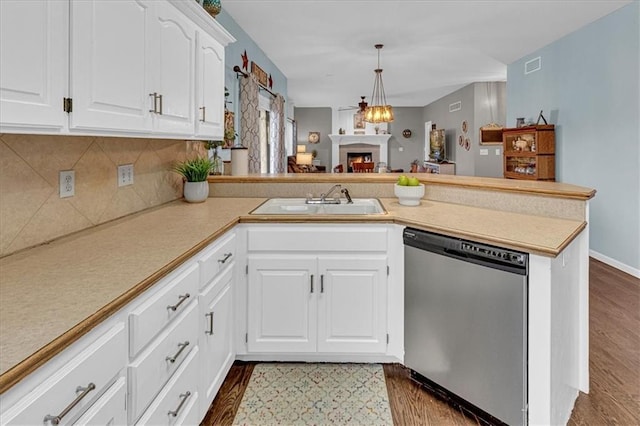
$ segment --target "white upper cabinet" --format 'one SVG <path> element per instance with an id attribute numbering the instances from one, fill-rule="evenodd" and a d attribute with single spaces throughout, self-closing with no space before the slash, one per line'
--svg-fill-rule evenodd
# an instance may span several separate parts
<path id="1" fill-rule="evenodd" d="M 196 135 L 204 137 L 208 137 L 212 139 L 224 139 L 224 102 L 219 101 L 224 98 L 224 47 L 209 35 L 199 31 L 197 43 L 197 57 L 196 102 L 197 108 Z"/>
<path id="2" fill-rule="evenodd" d="M 156 41 L 152 71 L 153 76 L 149 92 L 156 94 L 157 100 L 154 113 L 155 130 L 161 133 L 194 135 L 195 116 L 194 112 L 195 106 L 195 49 L 196 27 L 194 23 L 188 19 L 170 4 L 165 2 L 157 2 L 155 5 L 157 9 L 152 28 L 154 32 L 153 37 Z"/>
<path id="3" fill-rule="evenodd" d="M 174 0 L 52 0 L 24 1 L 2 0 L 0 4 L 1 20 L 0 57 L 0 132 L 152 137 L 157 136 L 186 138 L 222 138 L 224 99 L 224 46 L 235 40 L 194 1 Z M 71 99 L 70 111 L 63 111 L 64 98 Z M 206 121 L 198 123 L 200 110 Z"/>
<path id="4" fill-rule="evenodd" d="M 71 2 L 72 25 L 71 30 L 71 96 L 73 100 L 73 111 L 70 115 L 70 128 L 75 129 L 112 130 L 136 132 L 150 132 L 153 118 L 149 110 L 152 106 L 152 100 L 149 95 L 151 68 L 151 58 L 152 34 L 149 29 L 153 23 L 153 2 L 136 0 L 128 1 L 107 2 L 99 0 L 87 0 Z"/>
<path id="5" fill-rule="evenodd" d="M 1 0 L 0 5 L 0 132 L 23 132 L 27 129 L 34 133 L 38 132 L 56 134 L 66 127 L 67 118 L 63 108 L 63 98 L 67 96 L 68 36 L 68 3 L 64 1 L 47 1 Z"/>

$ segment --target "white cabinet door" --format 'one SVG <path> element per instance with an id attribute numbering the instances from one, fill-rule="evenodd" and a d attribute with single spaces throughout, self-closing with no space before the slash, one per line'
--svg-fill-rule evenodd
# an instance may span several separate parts
<path id="1" fill-rule="evenodd" d="M 201 365 L 200 384 L 201 401 L 200 414 L 204 416 L 220 387 L 235 358 L 232 341 L 233 329 L 233 267 L 229 269 L 202 294 L 202 304 L 200 333 L 201 351 Z"/>
<path id="2" fill-rule="evenodd" d="M 224 68 L 224 47 L 212 37 L 203 32 L 198 32 L 197 61 L 196 102 L 198 108 L 196 126 L 196 135 L 218 140 L 223 139 L 224 133 Z"/>
<path id="3" fill-rule="evenodd" d="M 349 258 L 339 257 L 320 257 L 318 261 L 321 282 L 318 303 L 318 352 L 363 353 L 386 353 L 387 317 L 387 260 L 386 256 L 355 256 Z"/>
<path id="4" fill-rule="evenodd" d="M 154 127 L 156 132 L 168 134 L 176 134 L 193 135 L 195 128 L 195 53 L 196 25 L 187 18 L 172 5 L 167 2 L 157 2 L 153 26 L 153 34 L 157 48 L 154 53 L 153 70 L 154 78 L 149 93 L 156 93 L 160 96 L 154 116 Z"/>
<path id="5" fill-rule="evenodd" d="M 256 256 L 248 258 L 248 352 L 316 352 L 316 328 L 317 306 L 314 293 L 319 291 L 316 273 L 316 256 L 302 257 L 283 256 L 265 257 Z"/>
<path id="6" fill-rule="evenodd" d="M 67 97 L 68 53 L 68 2 L 51 0 L 46 1 L 2 0 L 0 4 L 0 131 L 18 131 L 31 129 L 35 132 L 42 131 L 51 133 L 54 128 L 54 133 L 66 127 L 67 116 L 63 109 L 63 98 Z"/>
<path id="7" fill-rule="evenodd" d="M 70 125 L 72 129 L 114 130 L 136 132 L 150 132 L 153 119 L 149 111 L 153 103 L 148 86 L 152 64 L 151 47 L 154 43 L 153 34 L 149 29 L 153 19 L 155 4 L 148 0 L 111 1 L 95 0 L 71 1 L 71 71 L 70 80 L 73 103 Z"/>

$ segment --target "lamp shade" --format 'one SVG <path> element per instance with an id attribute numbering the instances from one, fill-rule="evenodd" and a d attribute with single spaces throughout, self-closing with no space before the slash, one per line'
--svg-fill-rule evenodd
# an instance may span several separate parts
<path id="1" fill-rule="evenodd" d="M 306 152 L 306 145 L 297 145 L 297 151 L 295 152 L 299 153 L 303 153 Z"/>
<path id="2" fill-rule="evenodd" d="M 312 153 L 307 153 L 303 152 L 301 153 L 297 153 L 296 158 L 296 163 L 299 165 L 311 165 L 312 163 L 313 158 Z"/>

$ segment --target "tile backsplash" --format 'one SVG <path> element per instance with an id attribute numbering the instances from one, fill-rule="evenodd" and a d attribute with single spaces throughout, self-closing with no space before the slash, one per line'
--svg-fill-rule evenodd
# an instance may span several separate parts
<path id="1" fill-rule="evenodd" d="M 174 163 L 203 150 L 201 143 L 179 140 L 122 138 L 81 136 L 60 136 L 0 134 L 0 256 L 6 255 L 87 228 L 182 197 L 182 178 L 171 170 Z M 68 198 L 59 198 L 59 174 L 60 170 L 75 170 L 75 196 Z M 134 164 L 134 185 L 117 187 L 117 165 Z"/>

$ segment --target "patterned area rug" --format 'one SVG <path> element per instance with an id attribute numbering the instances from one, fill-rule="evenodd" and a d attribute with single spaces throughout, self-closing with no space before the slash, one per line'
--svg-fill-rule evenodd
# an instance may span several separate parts
<path id="1" fill-rule="evenodd" d="M 272 363 L 268 364 L 256 364 L 233 424 L 245 426 L 284 425 L 386 425 L 393 425 L 383 368 L 378 364 L 337 364 Z"/>

